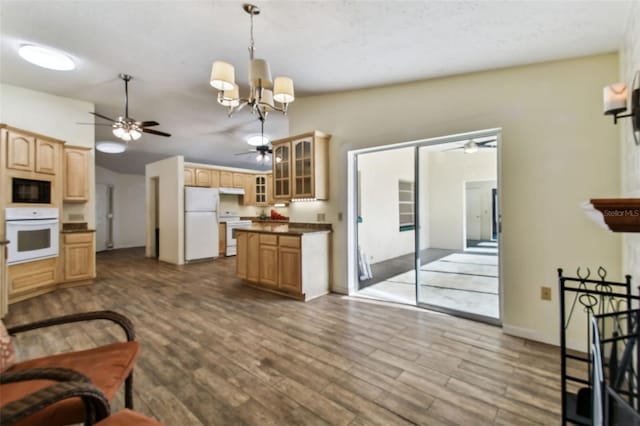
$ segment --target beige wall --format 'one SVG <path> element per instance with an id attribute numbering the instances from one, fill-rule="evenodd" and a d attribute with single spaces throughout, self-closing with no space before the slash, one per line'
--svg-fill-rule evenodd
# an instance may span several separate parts
<path id="1" fill-rule="evenodd" d="M 146 165 L 145 175 L 146 187 L 146 257 L 155 257 L 156 194 L 154 183 L 156 178 L 159 185 L 157 205 L 158 205 L 157 218 L 160 231 L 160 241 L 159 260 L 180 265 L 184 263 L 184 158 L 180 156 L 175 156 Z"/>
<path id="2" fill-rule="evenodd" d="M 465 246 L 465 233 L 464 228 L 466 220 L 465 199 L 465 181 L 495 180 L 497 176 L 497 155 L 496 150 L 484 150 L 470 155 L 458 150 L 445 152 L 429 152 L 429 200 L 431 207 L 429 211 L 430 233 L 430 242 L 429 247 L 446 249 L 463 250 Z"/>
<path id="3" fill-rule="evenodd" d="M 414 148 L 403 148 L 392 150 L 363 154 L 358 157 L 358 163 L 360 182 L 361 215 L 363 220 L 358 226 L 358 236 L 360 248 L 366 255 L 370 263 L 375 263 L 414 252 L 415 231 L 399 231 L 398 184 L 399 180 L 414 182 Z"/>
<path id="4" fill-rule="evenodd" d="M 89 227 L 93 228 L 95 224 L 94 142 L 95 143 L 94 127 L 75 124 L 79 122 L 93 122 L 93 116 L 88 113 L 94 111 L 94 104 L 87 102 L 56 96 L 6 84 L 0 84 L 0 122 L 15 127 L 41 134 L 65 141 L 67 145 L 90 147 L 89 175 L 90 201 L 86 203 L 64 203 L 60 221 L 69 222 L 69 214 L 82 214 L 85 219 L 80 222 L 87 222 Z"/>
<path id="5" fill-rule="evenodd" d="M 621 133 L 622 169 L 622 183 L 623 197 L 640 198 L 640 147 L 635 145 L 631 128 L 630 118 L 621 120 L 618 125 Z M 625 82 L 631 88 L 635 72 L 640 72 L 640 2 L 633 2 L 627 26 L 625 39 L 620 51 L 620 74 L 619 81 Z M 633 275 L 635 285 L 640 284 L 640 234 L 624 233 L 623 238 L 623 268 L 625 273 Z"/>
<path id="6" fill-rule="evenodd" d="M 114 248 L 138 247 L 145 246 L 146 240 L 145 177 L 141 175 L 123 174 L 114 172 L 96 165 L 96 184 L 112 185 L 114 189 L 114 201 L 113 238 Z M 97 210 L 96 214 L 101 214 Z"/>
<path id="7" fill-rule="evenodd" d="M 601 264 L 608 269 L 611 277 L 620 277 L 621 241 L 619 234 L 605 233 L 585 216 L 580 207 L 581 202 L 593 197 L 608 197 L 620 193 L 619 162 L 618 131 L 602 113 L 602 87 L 618 78 L 618 58 L 616 53 L 384 87 L 297 99 L 290 111 L 290 134 L 299 134 L 316 128 L 333 135 L 330 145 L 331 201 L 292 205 L 289 212 L 294 220 L 315 220 L 315 212 L 325 212 L 334 226 L 333 243 L 333 290 L 347 292 L 347 184 L 347 154 L 350 150 L 490 128 L 502 128 L 502 195 L 503 233 L 502 240 L 504 325 L 507 332 L 546 342 L 559 343 L 559 326 L 555 269 L 561 266 L 572 272 L 580 265 L 593 267 Z M 540 300 L 540 288 L 543 284 L 554 288 L 552 302 Z"/>

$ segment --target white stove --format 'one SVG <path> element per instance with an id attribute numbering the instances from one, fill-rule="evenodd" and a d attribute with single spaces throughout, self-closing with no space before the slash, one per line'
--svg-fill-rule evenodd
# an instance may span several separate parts
<path id="1" fill-rule="evenodd" d="M 237 251 L 237 243 L 235 237 L 234 239 L 233 230 L 237 228 L 243 228 L 250 227 L 252 223 L 251 220 L 240 220 L 240 216 L 236 213 L 227 211 L 220 214 L 219 219 L 220 222 L 225 222 L 226 226 L 226 247 L 225 256 L 235 256 Z"/>

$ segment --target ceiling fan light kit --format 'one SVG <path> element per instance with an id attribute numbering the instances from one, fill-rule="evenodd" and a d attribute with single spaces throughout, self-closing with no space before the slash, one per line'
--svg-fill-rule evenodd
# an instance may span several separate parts
<path id="1" fill-rule="evenodd" d="M 94 116 L 111 122 L 112 130 L 113 135 L 126 142 L 135 141 L 141 138 L 142 133 L 147 133 L 170 138 L 171 134 L 164 132 L 147 128 L 159 125 L 157 121 L 137 121 L 129 116 L 128 103 L 128 82 L 132 80 L 132 76 L 125 74 L 120 74 L 118 77 L 124 81 L 125 89 L 125 112 L 124 116 L 119 116 L 117 120 L 95 112 L 89 112 Z M 123 144 L 120 148 L 115 148 L 115 142 L 105 141 L 103 145 L 106 149 L 99 149 L 98 143 L 95 148 L 102 152 L 109 153 L 120 153 L 126 151 L 127 145 Z M 104 125 L 99 123 L 93 123 L 95 125 Z M 92 123 L 77 123 L 80 124 L 92 124 Z M 105 145 L 109 143 L 113 145 Z"/>
<path id="2" fill-rule="evenodd" d="M 622 118 L 631 118 L 632 130 L 636 145 L 640 145 L 640 71 L 636 71 L 632 84 L 630 105 L 629 109 L 631 113 L 622 114 L 627 111 L 627 103 L 628 97 L 627 86 L 623 83 L 616 83 L 606 86 L 603 91 L 604 115 L 613 115 L 614 124 L 617 124 L 618 120 Z"/>
<path id="3" fill-rule="evenodd" d="M 233 65 L 223 61 L 215 61 L 212 66 L 210 85 L 219 90 L 217 99 L 219 104 L 227 108 L 229 117 L 246 106 L 250 106 L 250 111 L 254 114 L 258 114 L 261 119 L 265 119 L 269 111 L 277 111 L 286 114 L 288 107 L 295 99 L 293 80 L 288 77 L 277 77 L 273 81 L 268 61 L 254 57 L 253 17 L 259 14 L 260 10 L 257 6 L 250 4 L 244 4 L 243 8 L 250 16 L 249 75 L 249 92 L 247 98 L 240 98 L 239 88 L 235 80 L 235 69 Z"/>

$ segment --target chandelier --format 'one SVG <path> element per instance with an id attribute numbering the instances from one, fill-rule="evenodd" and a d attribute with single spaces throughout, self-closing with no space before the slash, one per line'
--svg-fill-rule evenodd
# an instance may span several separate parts
<path id="1" fill-rule="evenodd" d="M 260 14 L 260 10 L 257 6 L 250 4 L 244 4 L 243 8 L 250 16 L 249 73 L 249 92 L 247 98 L 239 98 L 239 88 L 235 81 L 235 70 L 233 65 L 223 61 L 215 61 L 212 66 L 210 85 L 219 90 L 217 98 L 219 104 L 227 108 L 229 116 L 249 105 L 252 114 L 258 114 L 261 119 L 265 119 L 269 111 L 276 111 L 286 114 L 288 105 L 295 100 L 293 82 L 291 78 L 279 76 L 272 80 L 269 64 L 266 60 L 254 58 L 253 16 Z"/>

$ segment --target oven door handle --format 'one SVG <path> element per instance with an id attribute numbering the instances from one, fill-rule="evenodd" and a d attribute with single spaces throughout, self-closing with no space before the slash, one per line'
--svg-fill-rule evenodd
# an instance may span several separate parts
<path id="1" fill-rule="evenodd" d="M 46 219 L 44 220 L 20 220 L 6 221 L 7 226 L 28 226 L 49 225 L 56 225 L 60 222 L 56 219 Z"/>

